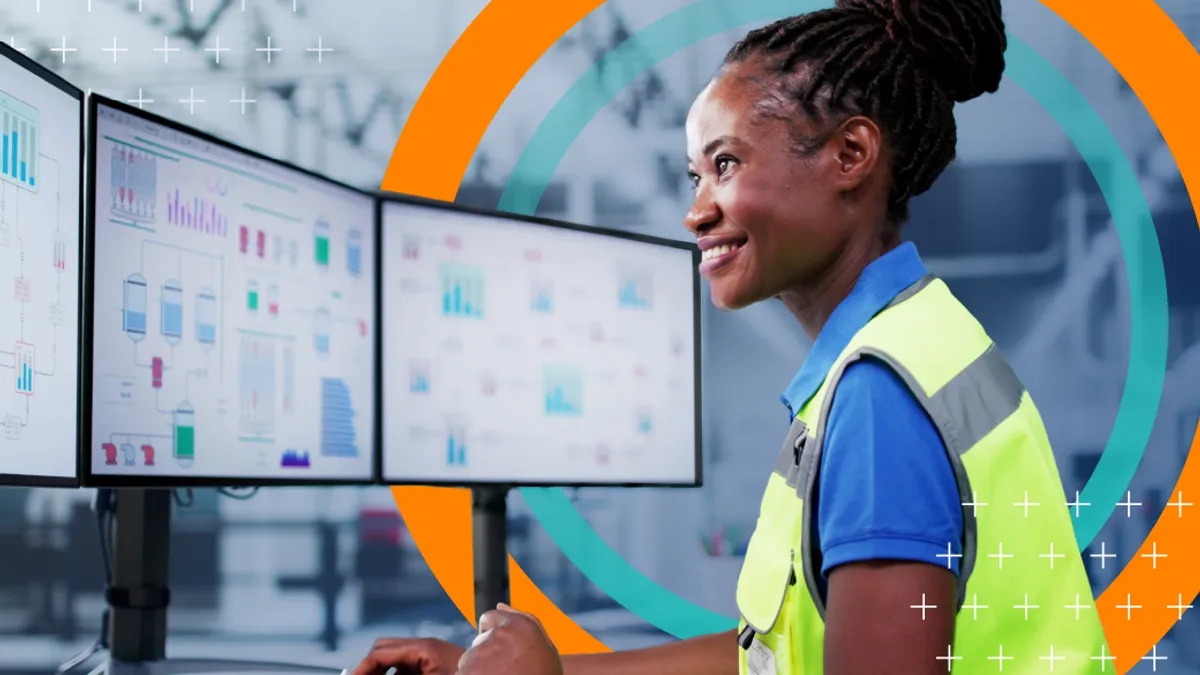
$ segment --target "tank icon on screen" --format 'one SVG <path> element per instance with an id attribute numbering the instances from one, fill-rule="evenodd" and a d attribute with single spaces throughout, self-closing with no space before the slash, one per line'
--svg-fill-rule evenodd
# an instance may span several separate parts
<path id="1" fill-rule="evenodd" d="M 328 308 L 320 307 L 314 313 L 314 342 L 317 352 L 323 355 L 328 355 L 330 348 L 330 312 Z"/>
<path id="2" fill-rule="evenodd" d="M 194 409 L 187 403 L 181 403 L 173 414 L 173 427 L 174 456 L 180 467 L 187 468 L 193 465 L 195 460 L 194 439 L 195 431 L 194 426 L 195 416 Z"/>
<path id="3" fill-rule="evenodd" d="M 136 449 L 134 445 L 130 443 L 123 443 L 121 446 L 121 450 L 125 466 L 134 466 L 136 459 Z"/>
<path id="4" fill-rule="evenodd" d="M 207 353 L 214 348 L 217 337 L 217 299 L 214 291 L 210 288 L 205 287 L 200 290 L 196 297 L 195 321 L 196 339 L 203 351 Z"/>
<path id="5" fill-rule="evenodd" d="M 330 262 L 330 243 L 331 231 L 330 224 L 324 220 L 317 220 L 314 226 L 314 260 L 320 269 L 327 269 Z"/>
<path id="6" fill-rule="evenodd" d="M 161 314 L 161 332 L 167 344 L 174 346 L 180 343 L 183 335 L 183 289 L 181 283 L 171 278 L 162 285 Z"/>
<path id="7" fill-rule="evenodd" d="M 147 281 L 142 275 L 135 273 L 128 276 L 124 282 L 123 297 L 123 330 L 132 341 L 139 342 L 144 339 L 147 327 Z"/>
<path id="8" fill-rule="evenodd" d="M 357 277 L 361 275 L 363 262 L 362 241 L 362 234 L 357 230 L 353 230 L 348 233 L 347 240 L 347 268 L 350 275 Z"/>
<path id="9" fill-rule="evenodd" d="M 113 443 L 103 443 L 102 448 L 105 458 L 105 464 L 109 466 L 113 466 L 117 465 L 117 459 L 118 451 L 116 445 Z"/>
<path id="10" fill-rule="evenodd" d="M 148 444 L 144 444 L 140 447 L 143 453 L 145 466 L 155 466 L 155 450 L 153 446 Z"/>
<path id="11" fill-rule="evenodd" d="M 246 286 L 246 305 L 247 309 L 250 314 L 257 314 L 259 307 L 260 295 L 257 281 L 249 280 Z"/>

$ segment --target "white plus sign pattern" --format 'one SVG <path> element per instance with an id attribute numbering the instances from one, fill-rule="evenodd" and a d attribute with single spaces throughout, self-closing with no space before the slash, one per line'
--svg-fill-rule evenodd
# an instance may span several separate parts
<path id="1" fill-rule="evenodd" d="M 988 621 L 1007 626 L 991 646 L 978 645 L 966 650 L 962 645 L 951 645 L 936 657 L 940 668 L 962 672 L 1117 672 L 1118 655 L 1113 653 L 1109 644 L 1103 644 L 1093 653 L 1087 654 L 1062 648 L 1062 641 L 1055 641 L 1057 628 L 1069 629 L 1070 622 L 1096 621 L 1099 609 L 1092 596 L 1075 593 L 1072 598 L 1048 606 L 1033 593 L 1020 593 L 1021 602 L 1013 604 L 1008 610 L 988 602 L 988 588 L 968 586 L 968 593 L 958 613 L 958 622 Z M 1053 574 L 1061 569 L 1072 569 L 1072 560 L 1089 560 L 1094 569 L 1120 568 L 1117 555 L 1103 539 L 1097 540 L 1089 552 L 1082 554 L 1055 541 L 1046 542 L 1039 549 L 1032 537 L 1009 542 L 992 540 L 979 550 L 976 565 L 992 565 L 996 571 L 1004 573 L 1017 590 L 1034 574 Z M 1149 611 L 1169 611 L 1176 621 L 1182 620 L 1184 612 L 1193 608 L 1189 595 L 1174 592 L 1170 601 L 1149 605 L 1131 592 L 1118 599 L 1105 601 L 1108 621 L 1136 622 Z M 964 514 L 973 514 L 978 519 L 991 502 L 1000 501 L 1003 508 L 1018 509 L 1014 517 L 1026 519 L 1041 505 L 1026 491 L 1018 492 L 1019 499 L 990 499 L 974 490 L 969 501 L 963 501 Z M 1046 634 L 1046 645 L 1040 654 L 1021 652 L 1010 645 L 1006 648 L 1001 641 L 1008 635 L 1016 633 L 1013 620 Z M 1151 571 L 1163 570 L 1174 558 L 1155 540 L 1147 539 L 1131 557 L 1130 562 L 1142 562 Z M 1151 673 L 1170 658 L 1161 644 L 1156 644 L 1146 656 L 1120 657 L 1132 663 L 1136 661 Z M 1162 518 L 1184 518 L 1192 504 L 1178 490 L 1165 505 Z M 1145 505 L 1128 490 L 1120 502 L 1112 505 L 1130 518 L 1134 509 Z M 1094 506 L 1076 491 L 1073 499 L 1060 502 L 1075 519 L 1083 508 Z M 910 605 L 911 610 L 920 611 L 923 621 L 938 607 L 923 593 L 920 603 Z M 963 555 L 955 553 L 955 543 L 947 542 L 945 552 L 937 555 L 949 567 Z M 1004 611 L 1016 612 L 1014 619 L 1000 619 Z M 1028 563 L 1039 559 L 1041 567 L 1033 567 Z M 980 540 L 987 542 L 986 535 L 981 533 Z"/>

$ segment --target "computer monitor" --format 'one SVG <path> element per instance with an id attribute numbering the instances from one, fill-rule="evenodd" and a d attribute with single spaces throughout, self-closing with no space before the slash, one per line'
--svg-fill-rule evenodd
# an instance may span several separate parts
<path id="1" fill-rule="evenodd" d="M 5 43 L 0 46 L 0 234 L 0 323 L 0 485 L 78 486 L 80 433 L 79 410 L 81 259 L 83 206 L 84 92 Z"/>
<path id="2" fill-rule="evenodd" d="M 396 195 L 380 200 L 383 388 L 382 478 L 385 483 L 478 486 L 696 486 L 702 483 L 700 458 L 699 253 L 694 244 L 474 209 Z"/>
<path id="3" fill-rule="evenodd" d="M 376 205 L 372 195 L 111 99 L 93 95 L 89 108 L 89 236 L 87 242 L 89 313 L 85 320 L 93 366 L 84 372 L 86 449 L 83 483 L 100 486 L 151 486 L 359 484 L 375 482 L 377 305 Z"/>

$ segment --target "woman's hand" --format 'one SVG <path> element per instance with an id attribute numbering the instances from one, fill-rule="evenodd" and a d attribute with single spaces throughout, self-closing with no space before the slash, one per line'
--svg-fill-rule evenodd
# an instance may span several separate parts
<path id="1" fill-rule="evenodd" d="M 479 625 L 480 633 L 472 646 L 463 656 L 458 665 L 458 675 L 496 675 L 516 673 L 523 675 L 562 675 L 563 667 L 557 650 L 538 620 L 531 615 L 516 611 L 501 604 L 498 609 L 487 612 L 481 617 Z"/>
<path id="2" fill-rule="evenodd" d="M 396 675 L 454 675 L 458 663 L 465 651 L 461 647 L 435 639 L 382 639 L 377 641 L 365 659 L 352 671 L 351 675 L 386 675 L 390 669 L 396 668 Z"/>

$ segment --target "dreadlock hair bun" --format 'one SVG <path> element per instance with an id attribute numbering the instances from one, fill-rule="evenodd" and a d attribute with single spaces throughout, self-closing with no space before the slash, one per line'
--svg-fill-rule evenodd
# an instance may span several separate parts
<path id="1" fill-rule="evenodd" d="M 926 71 L 955 102 L 961 103 L 998 90 L 1005 67 L 1005 53 L 1007 42 L 999 0 L 836 0 L 835 7 L 849 11 L 861 11 L 882 22 L 889 37 L 902 43 L 904 49 L 910 51 L 919 68 Z"/>
<path id="2" fill-rule="evenodd" d="M 834 7 L 787 18 L 751 31 L 726 54 L 725 67 L 751 63 L 752 78 L 766 93 L 755 112 L 789 120 L 802 115 L 821 123 L 835 123 L 853 115 L 867 115 L 882 125 L 894 152 L 891 161 L 892 183 L 888 200 L 888 219 L 898 224 L 907 220 L 909 199 L 928 190 L 956 156 L 957 134 L 954 105 L 997 90 L 1004 71 L 1007 42 L 999 0 L 836 0 Z M 812 153 L 822 144 L 819 137 L 804 138 L 799 133 L 792 143 L 801 154 Z"/>

